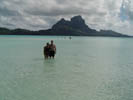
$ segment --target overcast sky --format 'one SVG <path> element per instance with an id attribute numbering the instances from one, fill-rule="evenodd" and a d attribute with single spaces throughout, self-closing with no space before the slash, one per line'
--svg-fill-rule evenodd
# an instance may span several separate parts
<path id="1" fill-rule="evenodd" d="M 64 18 L 68 20 L 73 16 L 80 15 L 85 19 L 87 25 L 92 28 L 99 30 L 100 29 L 108 29 L 127 34 L 133 35 L 133 0 L 0 0 L 0 27 L 15 28 L 22 28 L 34 30 L 45 29 L 51 28 L 51 26 L 57 22 L 60 18 Z"/>

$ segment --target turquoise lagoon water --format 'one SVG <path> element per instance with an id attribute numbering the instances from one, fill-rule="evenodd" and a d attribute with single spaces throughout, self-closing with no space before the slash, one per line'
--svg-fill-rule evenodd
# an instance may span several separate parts
<path id="1" fill-rule="evenodd" d="M 96 37 L 72 37 L 72 41 L 67 37 L 45 36 L 0 36 L 0 100 L 133 100 L 133 42 L 133 38 L 118 38 Z M 44 60 L 43 53 L 43 47 L 49 40 L 53 39 L 57 46 L 57 54 L 55 59 Z"/>

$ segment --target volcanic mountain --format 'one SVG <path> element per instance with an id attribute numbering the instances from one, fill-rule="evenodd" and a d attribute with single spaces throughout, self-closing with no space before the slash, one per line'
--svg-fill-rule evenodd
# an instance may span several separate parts
<path id="1" fill-rule="evenodd" d="M 51 29 L 44 30 L 34 31 L 27 30 L 23 29 L 15 29 L 13 30 L 5 28 L 0 28 L 0 35 L 49 35 L 64 36 L 102 36 L 117 37 L 128 37 L 130 36 L 126 35 L 110 30 L 104 30 L 96 31 L 96 30 L 91 28 L 87 26 L 84 19 L 79 15 L 80 16 L 76 16 L 72 17 L 70 21 L 66 20 L 63 18 L 57 22 L 57 23 L 53 25 Z"/>

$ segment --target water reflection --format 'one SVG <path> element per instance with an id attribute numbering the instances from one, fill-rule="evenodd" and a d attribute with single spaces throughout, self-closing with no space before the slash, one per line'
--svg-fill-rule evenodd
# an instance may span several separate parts
<path id="1" fill-rule="evenodd" d="M 47 60 L 43 59 L 43 65 L 46 67 L 54 67 L 56 63 L 56 60 L 54 59 L 45 59 Z"/>
<path id="2" fill-rule="evenodd" d="M 47 74 L 48 75 L 52 75 L 49 77 L 53 77 L 54 74 L 55 76 L 56 70 L 56 66 L 55 59 L 49 59 L 45 60 L 44 58 L 43 63 L 43 71 L 45 75 Z"/>

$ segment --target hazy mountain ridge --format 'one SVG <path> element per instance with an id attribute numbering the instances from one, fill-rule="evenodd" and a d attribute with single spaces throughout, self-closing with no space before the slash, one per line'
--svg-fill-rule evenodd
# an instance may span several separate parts
<path id="1" fill-rule="evenodd" d="M 111 30 L 103 30 L 97 31 L 94 29 L 89 28 L 85 23 L 85 20 L 80 16 L 76 16 L 72 17 L 70 21 L 68 21 L 63 18 L 57 22 L 57 23 L 53 25 L 51 29 L 46 30 L 32 31 L 24 29 L 15 29 L 13 30 L 5 28 L 0 28 L 0 35 L 50 35 L 65 36 L 103 36 L 118 37 L 129 37 L 128 35 L 120 34 L 122 33 L 115 32 Z"/>

